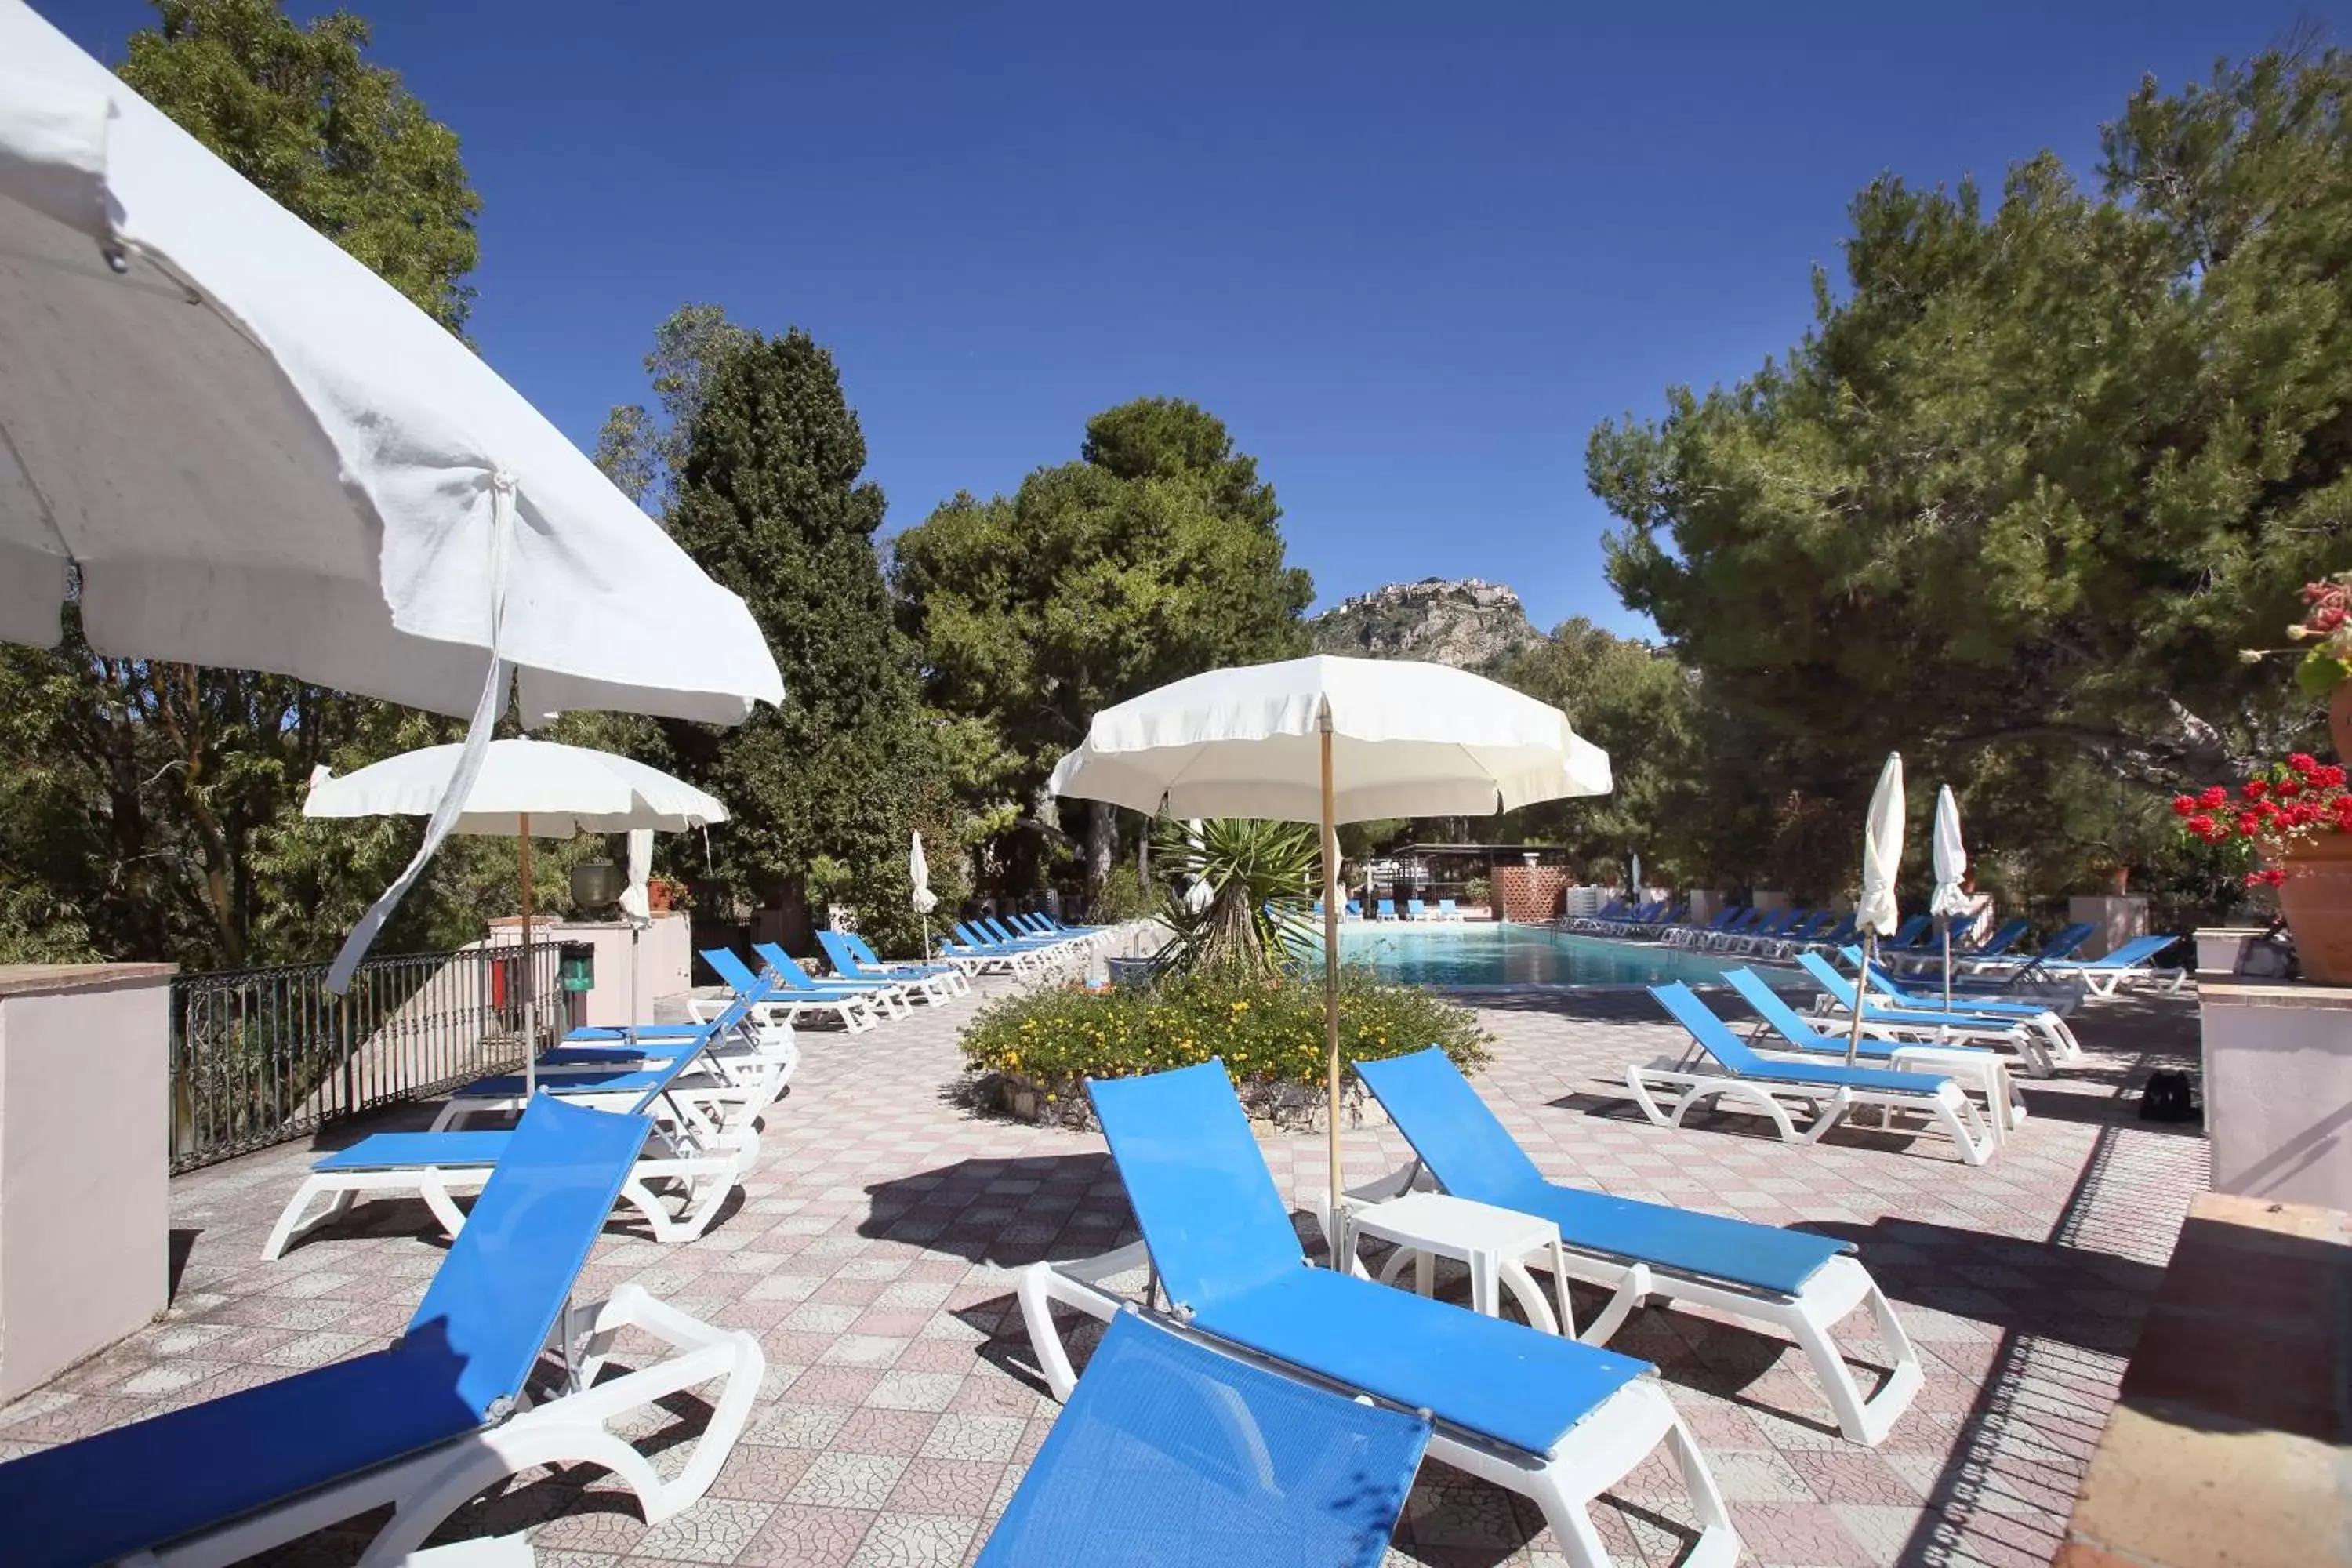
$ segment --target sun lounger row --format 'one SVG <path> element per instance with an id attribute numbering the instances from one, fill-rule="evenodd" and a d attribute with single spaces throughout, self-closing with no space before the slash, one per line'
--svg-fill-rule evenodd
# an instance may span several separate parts
<path id="1" fill-rule="evenodd" d="M 1395 921 L 1401 918 L 1414 921 L 1460 922 L 1465 919 L 1454 898 L 1438 898 L 1433 909 L 1422 898 L 1407 898 L 1403 914 L 1400 917 L 1396 900 L 1382 897 L 1375 901 L 1374 919 L 1379 921 Z M 1349 918 L 1361 918 L 1361 906 L 1356 900 L 1346 900 L 1344 908 Z M 1325 906 L 1319 899 L 1314 905 L 1315 915 L 1319 920 Z"/>

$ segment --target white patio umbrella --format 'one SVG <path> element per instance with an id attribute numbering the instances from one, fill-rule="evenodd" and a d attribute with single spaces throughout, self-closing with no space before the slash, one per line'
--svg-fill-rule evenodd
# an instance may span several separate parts
<path id="1" fill-rule="evenodd" d="M 417 858 L 362 933 L 372 931 L 441 841 L 511 688 L 529 724 L 571 709 L 608 709 L 731 723 L 783 690 L 773 659 L 743 603 L 711 580 L 488 363 L 360 263 L 258 191 L 20 2 L 0 0 L 0 639 L 53 647 L 68 597 L 100 654 L 263 670 L 472 720 L 469 764 L 455 772 Z M 331 983 L 339 989 L 357 954 L 348 951 Z"/>
<path id="2" fill-rule="evenodd" d="M 1858 1056 L 1864 1002 L 1869 989 L 1868 970 L 1874 958 L 1877 938 L 1893 933 L 1900 921 L 1895 889 L 1902 852 L 1906 811 L 1901 758 L 1898 752 L 1889 752 L 1870 801 L 1864 834 L 1861 895 L 1855 913 L 1856 926 L 1864 938 L 1864 964 L 1858 978 L 1847 1057 L 1850 1067 Z"/>
<path id="3" fill-rule="evenodd" d="M 1085 744 L 1060 760 L 1048 784 L 1056 795 L 1108 801 L 1150 814 L 1239 816 L 1318 823 L 1322 832 L 1329 1200 L 1336 1209 L 1342 1194 L 1339 1124 L 1338 824 L 1349 821 L 1422 816 L 1486 816 L 1549 798 L 1605 794 L 1612 785 L 1607 755 L 1575 734 L 1560 710 L 1465 671 L 1427 663 L 1317 657 L 1218 670 L 1178 681 L 1096 714 Z"/>
<path id="4" fill-rule="evenodd" d="M 491 742 L 453 821 L 451 831 L 518 838 L 525 952 L 532 939 L 533 908 L 530 845 L 532 837 L 568 837 L 577 832 L 677 831 L 725 820 L 729 813 L 715 797 L 648 766 L 615 754 L 551 742 L 515 739 Z M 303 814 L 315 819 L 436 813 L 464 762 L 465 746 L 449 744 L 405 752 L 338 777 L 322 766 L 313 773 Z M 535 1093 L 536 1012 L 527 962 L 523 969 L 527 1085 Z M 639 869 L 633 840 L 631 873 L 634 885 Z"/>
<path id="5" fill-rule="evenodd" d="M 925 962 L 929 962 L 931 956 L 929 942 L 928 915 L 938 904 L 938 898 L 929 886 L 928 864 L 919 832 L 911 831 L 908 868 L 911 887 L 910 904 L 922 919 Z"/>
<path id="6" fill-rule="evenodd" d="M 1934 822 L 1932 847 L 1936 883 L 1930 907 L 1941 928 L 1943 1000 L 1948 1011 L 1952 1000 L 1952 921 L 1968 914 L 1971 900 L 1961 885 L 1969 866 L 1956 800 L 1948 784 L 1939 787 Z"/>
<path id="7" fill-rule="evenodd" d="M 1640 854 L 1636 850 L 1631 857 L 1629 900 L 1637 906 L 1641 902 L 1643 895 Z"/>
<path id="8" fill-rule="evenodd" d="M 1195 878 L 1184 894 L 1184 905 L 1189 913 L 1199 914 L 1206 911 L 1214 902 L 1216 890 L 1205 876 Z M 1204 830 L 1203 820 L 1196 817 L 1190 820 L 1187 828 L 1187 838 L 1197 851 L 1202 845 Z"/>

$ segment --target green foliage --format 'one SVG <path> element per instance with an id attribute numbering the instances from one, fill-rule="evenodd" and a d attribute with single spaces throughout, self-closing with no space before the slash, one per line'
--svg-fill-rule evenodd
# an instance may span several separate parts
<path id="1" fill-rule="evenodd" d="M 1816 325 L 1802 343 L 1732 389 L 1670 390 L 1661 418 L 1603 423 L 1590 440 L 1588 479 L 1624 527 L 1609 541 L 1609 574 L 1629 605 L 1650 614 L 1702 679 L 1706 704 L 1756 727 L 1746 774 L 1764 800 L 1827 805 L 1850 821 L 1882 752 L 1899 746 L 1916 774 L 2028 804 L 2005 780 L 2052 779 L 2068 756 L 2154 795 L 2291 744 L 2316 718 L 2312 703 L 2235 655 L 2273 626 L 2302 584 L 2341 563 L 2352 500 L 2352 59 L 2334 51 L 2315 58 L 2267 55 L 2170 96 L 2145 85 L 2103 133 L 2102 189 L 2085 193 L 2048 153 L 2014 165 L 1990 209 L 1972 184 L 1927 192 L 1882 177 L 1854 201 L 1843 294 L 1816 275 Z M 2033 816 L 1990 819 L 1978 807 L 1972 826 L 2024 843 L 2039 830 Z"/>
<path id="2" fill-rule="evenodd" d="M 1124 863 L 1114 866 L 1092 900 L 1087 917 L 1098 923 L 1117 923 L 1164 914 L 1164 900 L 1159 893 L 1146 887 L 1134 866 Z"/>
<path id="3" fill-rule="evenodd" d="M 754 339 L 751 331 L 727 320 L 721 305 L 688 302 L 656 326 L 654 345 L 642 361 L 660 410 L 658 416 L 640 405 L 615 405 L 600 432 L 594 459 L 616 485 L 641 505 L 666 519 L 686 465 L 693 425 L 709 380 L 721 358 Z"/>
<path id="4" fill-rule="evenodd" d="M 1082 1103 L 1084 1079 L 1121 1077 L 1182 1067 L 1220 1057 L 1245 1094 L 1276 1085 L 1319 1086 L 1326 1068 L 1323 995 L 1319 983 L 1250 981 L 1226 972 L 1168 980 L 1153 986 L 1094 993 L 1076 989 L 1039 988 L 1013 994 L 983 1007 L 965 1028 L 960 1043 L 970 1070 L 1034 1086 L 1059 1106 Z M 1472 1013 L 1419 987 L 1381 985 L 1365 971 L 1344 973 L 1340 993 L 1341 1060 L 1381 1058 L 1439 1044 L 1466 1072 L 1484 1063 L 1490 1038 Z"/>
<path id="5" fill-rule="evenodd" d="M 670 523 L 675 538 L 715 580 L 743 596 L 788 677 L 785 704 L 727 730 L 673 721 L 664 727 L 683 774 L 729 804 L 731 820 L 710 831 L 715 885 L 740 900 L 804 907 L 819 880 L 853 889 L 861 925 L 877 942 L 903 952 L 919 941 L 905 864 L 910 830 L 925 826 L 935 873 L 954 858 L 960 837 L 940 822 L 939 795 L 945 767 L 935 726 L 921 708 L 910 648 L 898 631 L 872 539 L 885 514 L 882 491 L 862 477 L 866 445 L 830 354 L 797 328 L 778 338 L 728 328 L 730 346 L 699 369 L 693 383 L 695 405 Z"/>
<path id="6" fill-rule="evenodd" d="M 1032 798 L 1060 753 L 1081 742 L 1095 711 L 1171 680 L 1212 668 L 1297 655 L 1306 647 L 1300 616 L 1313 594 L 1307 573 L 1286 565 L 1275 496 L 1216 418 L 1182 401 L 1147 398 L 1105 412 L 1089 422 L 1082 461 L 1034 470 L 1013 496 L 982 500 L 961 493 L 893 542 L 900 623 L 919 645 L 929 698 L 946 712 L 986 726 L 994 769 L 985 786 L 1019 801 Z M 1108 871 L 1108 844 L 1098 832 L 1090 847 L 1097 875 Z"/>
<path id="7" fill-rule="evenodd" d="M 69 605 L 66 638 L 57 650 L 0 647 L 0 954 L 175 961 L 191 969 L 320 958 L 413 852 L 421 826 L 398 820 L 331 831 L 299 818 L 300 792 L 316 764 L 350 768 L 404 748 L 452 738 L 446 722 L 273 676 L 98 658 L 86 646 Z M 301 27 L 265 0 L 161 0 L 159 29 L 132 37 L 122 79 L 284 206 L 344 247 L 454 332 L 467 319 L 478 207 L 452 132 L 431 119 L 393 72 L 366 61 L 367 24 L 340 12 Z M 383 946 L 436 946 L 477 935 L 499 857 L 479 840 L 455 840 L 396 915 Z"/>
<path id="8" fill-rule="evenodd" d="M 1315 952 L 1316 933 L 1310 912 L 1322 866 L 1315 828 L 1302 825 L 1254 819 L 1207 818 L 1196 837 L 1189 826 L 1162 818 L 1154 837 L 1155 868 L 1171 885 L 1171 893 L 1162 915 L 1175 933 L 1156 959 L 1160 973 L 1177 975 L 1226 973 L 1245 980 L 1267 980 L 1303 966 Z M 1213 891 L 1211 902 L 1196 912 L 1177 889 L 1204 880 Z"/>
<path id="9" fill-rule="evenodd" d="M 154 0 L 159 27 L 132 35 L 121 79 L 283 206 L 367 266 L 454 333 L 463 329 L 475 291 L 463 281 L 477 264 L 479 202 L 466 173 L 455 132 L 431 118 L 394 71 L 365 60 L 371 28 L 362 17 L 338 10 L 301 26 L 286 16 L 276 0 Z"/>
<path id="10" fill-rule="evenodd" d="M 1898 741 L 1945 752 L 2053 740 L 2140 770 L 2210 767 L 2222 724 L 2243 707 L 2284 721 L 2275 689 L 2234 655 L 2342 551 L 2352 437 L 2339 413 L 2352 399 L 2352 132 L 2341 109 L 2352 65 L 2334 52 L 2311 62 L 2270 56 L 2170 99 L 2146 86 L 2105 133 L 2104 196 L 2085 195 L 2047 153 L 2015 167 L 1990 215 L 1972 185 L 1925 194 L 1884 177 L 1855 201 L 1845 300 L 1820 282 L 1817 328 L 1788 358 L 1728 392 L 1672 393 L 1664 420 L 1596 429 L 1588 467 L 1593 488 L 1627 525 L 1611 544 L 1611 579 L 1685 649 L 1728 701 L 1864 756 Z"/>

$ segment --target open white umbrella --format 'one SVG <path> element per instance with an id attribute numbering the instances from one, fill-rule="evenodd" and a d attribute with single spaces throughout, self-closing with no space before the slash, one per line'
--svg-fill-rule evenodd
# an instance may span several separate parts
<path id="1" fill-rule="evenodd" d="M 0 0 L 0 639 L 53 647 L 69 595 L 98 653 L 260 670 L 470 719 L 468 765 L 454 773 L 416 859 L 380 906 L 385 914 L 439 844 L 512 688 L 527 723 L 572 709 L 610 709 L 730 723 L 783 691 L 774 660 L 743 602 L 716 584 L 488 363 L 362 264 L 266 196 L 22 3 Z M 359 953 L 348 948 L 330 984 L 339 990 Z"/>
<path id="2" fill-rule="evenodd" d="M 1108 801 L 1147 813 L 1317 822 L 1322 830 L 1329 1200 L 1335 1210 L 1342 1195 L 1339 1131 L 1338 825 L 1343 822 L 1421 816 L 1486 816 L 1541 800 L 1606 793 L 1612 786 L 1607 754 L 1575 735 L 1560 710 L 1466 671 L 1433 664 L 1317 657 L 1213 671 L 1173 683 L 1096 714 L 1085 744 L 1060 760 L 1048 784 L 1056 795 Z"/>
<path id="3" fill-rule="evenodd" d="M 1874 959 L 1877 938 L 1894 933 L 1900 921 L 1895 889 L 1902 854 L 1906 813 L 1902 764 L 1899 752 L 1889 752 L 1870 801 L 1864 832 L 1861 893 L 1854 920 L 1864 942 L 1863 969 L 1858 978 L 1847 1058 L 1850 1067 L 1858 1056 L 1870 964 Z"/>
<path id="4" fill-rule="evenodd" d="M 1937 919 L 1941 935 L 1944 1005 L 1948 1011 L 1952 996 L 1952 922 L 1968 915 L 1971 900 L 1962 885 L 1969 864 L 1957 803 L 1949 785 L 1939 787 L 1934 822 L 1932 847 L 1935 879 L 1930 912 Z"/>
<path id="5" fill-rule="evenodd" d="M 938 898 L 929 886 L 928 863 L 919 830 L 911 832 L 908 865 L 911 889 L 910 905 L 922 918 L 925 962 L 929 962 L 931 956 L 929 945 L 928 915 L 938 904 Z"/>
<path id="6" fill-rule="evenodd" d="M 630 758 L 559 743 L 516 739 L 491 742 L 453 821 L 451 831 L 519 839 L 523 945 L 527 954 L 532 937 L 533 902 L 530 841 L 534 837 L 568 837 L 577 832 L 677 831 L 726 820 L 727 809 L 709 795 Z M 452 743 L 403 753 L 339 777 L 323 766 L 314 773 L 304 805 L 304 816 L 317 819 L 436 813 L 464 761 L 465 747 Z M 524 969 L 526 1084 L 535 1093 L 536 1013 L 527 961 Z M 633 839 L 631 875 L 635 886 L 640 868 Z"/>

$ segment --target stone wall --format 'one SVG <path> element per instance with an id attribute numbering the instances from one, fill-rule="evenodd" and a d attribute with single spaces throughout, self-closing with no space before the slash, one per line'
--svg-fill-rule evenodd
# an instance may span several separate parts
<path id="1" fill-rule="evenodd" d="M 1570 876 L 1567 868 L 1553 866 L 1496 866 L 1491 881 L 1503 921 L 1530 922 L 1551 920 L 1559 917 Z"/>

